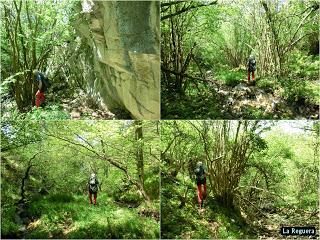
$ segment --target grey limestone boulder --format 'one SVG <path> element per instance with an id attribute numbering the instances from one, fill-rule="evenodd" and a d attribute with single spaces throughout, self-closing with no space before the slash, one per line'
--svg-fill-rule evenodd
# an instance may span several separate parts
<path id="1" fill-rule="evenodd" d="M 129 111 L 132 117 L 136 119 L 160 119 L 160 46 L 159 40 L 160 36 L 159 15 L 159 1 L 100 1 L 84 0 L 78 3 L 81 10 L 79 17 L 74 24 L 82 39 L 88 46 L 93 55 L 93 69 L 95 78 L 88 78 L 88 86 L 95 92 L 96 96 L 106 105 L 109 110 L 122 109 Z"/>

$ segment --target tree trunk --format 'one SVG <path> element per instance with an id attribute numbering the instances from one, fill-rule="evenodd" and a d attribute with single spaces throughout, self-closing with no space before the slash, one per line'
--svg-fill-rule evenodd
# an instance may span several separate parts
<path id="1" fill-rule="evenodd" d="M 135 123 L 136 128 L 135 131 L 135 139 L 137 143 L 136 155 L 136 159 L 138 176 L 140 182 L 142 187 L 144 188 L 144 168 L 143 149 L 143 134 L 142 125 L 142 121 L 138 120 L 136 120 Z"/>

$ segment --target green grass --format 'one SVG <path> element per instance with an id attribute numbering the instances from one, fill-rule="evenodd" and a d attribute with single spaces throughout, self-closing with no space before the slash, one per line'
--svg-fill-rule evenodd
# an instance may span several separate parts
<path id="1" fill-rule="evenodd" d="M 183 185 L 175 185 L 165 177 L 162 182 L 161 217 L 162 238 L 191 238 L 195 239 L 222 238 L 256 238 L 255 234 L 251 231 L 249 226 L 245 222 L 239 213 L 223 207 L 209 195 L 205 203 L 205 213 L 199 214 L 197 206 L 196 189 L 192 180 L 186 179 Z M 186 185 L 190 185 L 190 189 L 187 196 L 188 201 L 185 206 L 180 207 L 180 201 L 179 196 L 184 195 Z M 182 181 L 182 176 L 177 175 L 177 180 Z"/>
<path id="2" fill-rule="evenodd" d="M 282 97 L 290 102 L 292 102 L 305 101 L 306 103 L 317 104 L 319 103 L 319 96 L 320 88 L 318 83 L 306 80 L 300 79 L 284 78 L 280 80 L 281 86 L 283 90 L 281 96 Z"/>
<path id="3" fill-rule="evenodd" d="M 53 104 L 54 105 L 49 105 L 43 108 L 39 108 L 33 107 L 29 112 L 23 113 L 19 112 L 16 107 L 13 107 L 5 109 L 2 114 L 3 114 L 3 119 L 8 119 L 17 121 L 22 120 L 66 120 L 70 119 L 70 115 L 67 111 L 62 110 L 60 106 Z"/>
<path id="4" fill-rule="evenodd" d="M 25 115 L 26 119 L 37 120 L 66 120 L 70 119 L 70 116 L 68 112 L 62 110 L 60 106 L 56 105 L 49 105 L 43 108 L 39 108 L 33 107 L 33 109 Z"/>
<path id="5" fill-rule="evenodd" d="M 171 210 L 163 211 L 162 216 L 162 237 L 165 238 L 187 238 L 185 237 L 196 239 L 221 238 L 255 238 L 254 234 L 238 214 L 233 212 L 229 209 L 222 208 L 213 200 L 208 199 L 204 214 L 199 215 L 196 202 L 192 207 L 190 204 L 181 209 L 175 206 L 175 201 L 171 201 L 163 204 Z M 163 201 L 169 201 L 168 198 Z"/>
<path id="6" fill-rule="evenodd" d="M 223 114 L 221 113 L 221 109 L 219 105 L 215 95 L 208 88 L 200 86 L 200 93 L 194 88 L 187 89 L 185 96 L 177 94 L 163 92 L 161 100 L 161 115 L 163 119 L 218 119 L 223 118 Z"/>
<path id="7" fill-rule="evenodd" d="M 245 119 L 272 119 L 279 118 L 279 116 L 277 117 L 273 114 L 269 113 L 265 114 L 264 111 L 264 109 L 260 108 L 258 108 L 250 106 L 245 106 L 245 107 L 242 114 L 240 115 Z M 284 118 L 289 118 L 289 116 L 286 116 L 284 115 L 280 117 L 283 119 Z"/>
<path id="8" fill-rule="evenodd" d="M 97 239 L 104 238 L 159 238 L 159 223 L 152 218 L 146 217 L 139 215 L 139 209 L 122 207 L 118 205 L 110 198 L 103 194 L 99 195 L 97 200 L 98 206 L 89 205 L 87 196 L 73 196 L 66 194 L 55 194 L 31 202 L 28 209 L 28 215 L 34 219 L 28 227 L 26 234 L 26 238 L 93 238 Z M 13 217 L 8 222 L 12 224 L 8 225 L 2 226 L 2 234 L 5 229 L 5 236 L 15 236 L 17 229 L 14 225 Z"/>
<path id="9" fill-rule="evenodd" d="M 318 104 L 320 97 L 320 88 L 319 84 L 315 81 L 311 81 L 307 79 L 300 79 L 294 76 L 290 77 L 286 77 L 279 79 L 267 77 L 259 79 L 257 82 L 257 87 L 263 89 L 267 92 L 279 92 L 280 94 L 279 96 L 291 103 L 296 102 L 302 101 L 308 104 Z"/>
<path id="10" fill-rule="evenodd" d="M 243 81 L 247 74 L 246 71 L 242 70 L 234 69 L 220 69 L 217 73 L 215 78 L 217 79 L 226 85 L 232 87 L 234 87 Z"/>
<path id="11" fill-rule="evenodd" d="M 275 78 L 267 77 L 263 78 L 261 78 L 256 82 L 256 86 L 266 91 L 267 92 L 273 92 L 278 88 L 281 86 L 279 81 Z"/>

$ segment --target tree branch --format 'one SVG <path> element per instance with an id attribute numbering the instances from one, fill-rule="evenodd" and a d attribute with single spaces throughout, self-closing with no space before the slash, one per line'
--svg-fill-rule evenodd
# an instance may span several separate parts
<path id="1" fill-rule="evenodd" d="M 166 19 L 171 18 L 173 17 L 181 14 L 192 10 L 200 7 L 214 5 L 217 3 L 217 0 L 208 4 L 203 4 L 201 3 L 196 5 L 192 5 L 192 4 L 187 7 L 185 7 L 178 11 L 174 13 L 166 15 L 161 17 L 161 21 L 162 21 Z M 179 3 L 181 2 L 178 2 L 175 4 Z M 184 2 L 183 0 L 182 2 Z"/>

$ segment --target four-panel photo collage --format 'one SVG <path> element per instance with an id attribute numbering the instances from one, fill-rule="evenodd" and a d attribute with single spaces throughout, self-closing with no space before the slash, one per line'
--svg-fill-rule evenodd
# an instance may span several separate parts
<path id="1" fill-rule="evenodd" d="M 319 105 L 320 101 L 319 68 L 319 2 L 311 0 L 157 0 L 150 1 L 119 0 L 5 0 L 0 2 L 1 78 L 1 239 L 319 239 L 320 166 L 319 161 L 320 139 Z"/>

